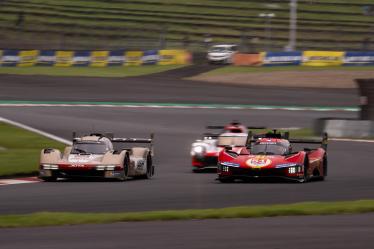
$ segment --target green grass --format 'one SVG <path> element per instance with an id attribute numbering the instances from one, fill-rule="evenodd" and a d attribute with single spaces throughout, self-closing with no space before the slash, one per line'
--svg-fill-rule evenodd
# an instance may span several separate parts
<path id="1" fill-rule="evenodd" d="M 328 70 L 345 71 L 370 71 L 374 70 L 374 66 L 350 66 L 352 67 L 346 66 L 326 66 L 322 67 L 302 66 L 279 66 L 259 67 L 239 66 L 226 66 L 207 72 L 202 75 L 211 75 L 209 76 L 218 75 L 236 73 L 249 73 L 268 72 L 291 71 L 324 71 Z"/>
<path id="2" fill-rule="evenodd" d="M 38 170 L 40 151 L 44 148 L 52 148 L 63 149 L 64 145 L 31 132 L 7 124 L 0 122 L 0 176 L 5 176 L 29 174 L 35 174 Z"/>
<path id="3" fill-rule="evenodd" d="M 99 67 L 44 67 L 40 66 L 28 67 L 0 67 L 0 74 L 9 74 L 32 75 L 38 75 L 61 76 L 78 76 L 101 77 L 118 77 L 137 76 L 150 74 L 174 69 L 179 68 L 184 66 L 180 65 L 170 65 L 165 66 L 155 65 L 145 66 L 127 66 Z"/>
<path id="4" fill-rule="evenodd" d="M 44 212 L 20 215 L 4 215 L 0 216 L 0 227 L 4 228 L 50 226 L 87 224 L 98 224 L 119 222 L 160 221 L 181 220 L 204 219 L 250 218 L 285 216 L 316 215 L 325 215 L 346 214 L 374 212 L 374 200 L 360 200 L 356 201 L 326 202 L 310 202 L 289 204 L 251 206 L 231 207 L 227 208 L 211 209 L 178 210 L 162 211 L 135 212 L 113 213 L 80 213 L 58 212 Z"/>

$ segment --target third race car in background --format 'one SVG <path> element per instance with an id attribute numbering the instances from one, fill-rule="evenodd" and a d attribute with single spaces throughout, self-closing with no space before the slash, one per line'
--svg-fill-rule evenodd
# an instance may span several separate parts
<path id="1" fill-rule="evenodd" d="M 194 172 L 198 172 L 207 169 L 217 169 L 218 156 L 225 146 L 240 147 L 244 147 L 247 139 L 248 129 L 264 129 L 264 127 L 247 127 L 236 121 L 234 121 L 224 126 L 208 126 L 205 128 L 209 129 L 222 130 L 218 133 L 207 133 L 203 134 L 203 138 L 197 140 L 193 143 L 191 147 L 192 167 Z"/>
<path id="2" fill-rule="evenodd" d="M 305 139 L 289 139 L 289 133 L 280 134 L 275 130 L 266 134 L 252 136 L 250 132 L 245 146 L 237 147 L 226 146 L 225 149 L 220 152 L 218 160 L 218 180 L 222 182 L 232 182 L 237 179 L 244 180 L 249 180 L 255 178 L 267 178 L 271 177 L 282 178 L 302 182 L 306 182 L 314 178 L 324 180 L 327 175 L 327 143 L 328 139 L 325 133 L 321 140 Z M 320 146 L 316 148 L 305 148 L 299 151 L 293 151 L 293 144 L 319 144 Z"/>
<path id="3" fill-rule="evenodd" d="M 234 55 L 237 53 L 238 47 L 237 45 L 231 44 L 222 44 L 218 45 L 215 45 L 209 48 L 207 56 L 208 62 L 211 64 L 232 64 Z"/>

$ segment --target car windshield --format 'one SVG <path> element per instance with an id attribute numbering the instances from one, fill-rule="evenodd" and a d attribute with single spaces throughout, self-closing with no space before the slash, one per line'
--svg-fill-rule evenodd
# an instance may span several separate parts
<path id="1" fill-rule="evenodd" d="M 217 138 L 219 139 L 218 140 L 217 145 L 220 146 L 244 146 L 246 145 L 246 141 L 247 137 L 245 136 L 221 136 Z"/>
<path id="2" fill-rule="evenodd" d="M 71 153 L 72 154 L 104 154 L 109 150 L 105 143 L 75 143 L 73 146 Z"/>
<path id="3" fill-rule="evenodd" d="M 230 49 L 226 47 L 212 47 L 209 51 L 209 52 L 214 53 L 219 53 L 226 52 L 230 51 Z"/>
<path id="4" fill-rule="evenodd" d="M 253 145 L 251 149 L 251 154 L 258 155 L 283 155 L 287 154 L 288 150 L 288 148 L 283 145 L 275 143 L 258 143 L 254 145 Z"/>

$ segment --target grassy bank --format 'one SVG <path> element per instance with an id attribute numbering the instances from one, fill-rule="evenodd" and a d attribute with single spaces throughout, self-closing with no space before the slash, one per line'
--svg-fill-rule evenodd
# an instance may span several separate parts
<path id="1" fill-rule="evenodd" d="M 149 66 L 132 66 L 124 67 L 120 66 L 99 68 L 97 67 L 36 67 L 0 67 L 0 74 L 8 74 L 31 75 L 38 75 L 61 76 L 77 76 L 100 77 L 120 77 L 137 76 L 144 75 L 161 72 L 178 68 L 182 67 L 184 66 L 178 65 L 163 66 L 157 65 L 151 65 Z"/>
<path id="2" fill-rule="evenodd" d="M 67 225 L 90 224 L 98 224 L 118 222 L 143 221 L 189 220 L 194 219 L 211 219 L 242 218 L 270 217 L 281 216 L 312 215 L 322 215 L 345 214 L 374 212 L 374 200 L 359 200 L 357 201 L 331 202 L 310 202 L 290 204 L 272 205 L 250 206 L 234 207 L 214 209 L 175 210 L 167 211 L 134 212 L 116 213 L 78 213 L 56 212 L 45 212 L 21 215 L 4 215 L 0 216 L 0 227 L 26 227 L 49 226 Z"/>
<path id="3" fill-rule="evenodd" d="M 63 149 L 64 145 L 31 132 L 7 124 L 0 122 L 0 176 L 6 176 L 28 174 L 36 173 L 38 169 L 39 159 L 41 149 L 50 147 L 54 148 Z"/>
<path id="4" fill-rule="evenodd" d="M 10 47 L 21 48 L 23 44 L 53 48 L 76 48 L 85 49 L 92 47 L 156 48 L 160 46 L 160 35 L 164 36 L 168 45 L 178 47 L 199 45 L 203 48 L 202 42 L 206 34 L 211 34 L 214 43 L 243 43 L 253 51 L 260 51 L 271 45 L 275 50 L 283 49 L 288 42 L 289 22 L 289 1 L 277 1 L 269 2 L 250 0 L 245 1 L 235 0 L 191 0 L 182 2 L 178 0 L 142 0 L 120 1 L 70 0 L 30 0 L 26 1 L 14 0 L 2 1 L 0 12 L 0 28 L 2 32 L 2 40 Z M 369 36 L 373 21 L 371 15 L 364 15 L 363 6 L 372 4 L 372 0 L 349 0 L 345 1 L 329 0 L 316 0 L 312 1 L 298 1 L 298 49 L 305 49 L 332 50 L 339 49 L 344 50 L 349 49 L 358 50 L 363 48 L 365 39 Z M 267 21 L 259 17 L 259 13 L 272 11 L 275 15 L 271 22 L 272 34 L 272 40 L 267 39 Z M 20 12 L 24 14 L 20 19 Z"/>

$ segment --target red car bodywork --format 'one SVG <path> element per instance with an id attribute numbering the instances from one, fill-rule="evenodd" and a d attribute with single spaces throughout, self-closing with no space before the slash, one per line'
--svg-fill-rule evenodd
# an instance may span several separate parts
<path id="1" fill-rule="evenodd" d="M 276 177 L 296 180 L 300 182 L 304 182 L 314 177 L 317 177 L 323 179 L 327 174 L 327 155 L 325 149 L 321 147 L 316 149 L 307 149 L 295 153 L 291 153 L 283 155 L 255 155 L 250 153 L 250 150 L 245 147 L 224 149 L 219 155 L 218 162 L 218 179 L 223 182 L 232 181 L 236 179 L 244 179 L 264 177 Z M 272 143 L 284 142 L 288 140 L 273 138 L 262 138 L 262 139 Z"/>

